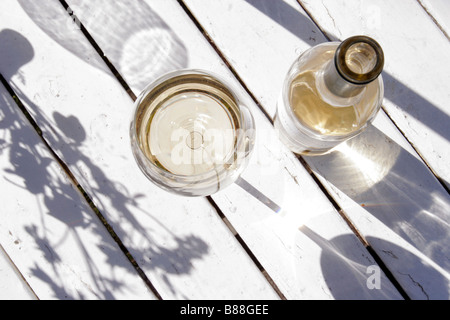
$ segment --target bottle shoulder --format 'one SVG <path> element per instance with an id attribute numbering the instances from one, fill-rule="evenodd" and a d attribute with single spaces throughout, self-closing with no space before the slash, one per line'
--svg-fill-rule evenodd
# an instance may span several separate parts
<path id="1" fill-rule="evenodd" d="M 306 70 L 315 70 L 321 67 L 334 58 L 334 55 L 339 44 L 340 43 L 331 42 L 327 43 L 323 43 L 313 47 L 305 51 L 294 61 L 293 65 L 299 69 Z"/>

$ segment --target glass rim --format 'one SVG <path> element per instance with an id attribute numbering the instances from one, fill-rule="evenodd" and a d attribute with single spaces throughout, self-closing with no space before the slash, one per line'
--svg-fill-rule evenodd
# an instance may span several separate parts
<path id="1" fill-rule="evenodd" d="M 231 156 L 219 165 L 214 166 L 206 172 L 190 175 L 177 174 L 164 169 L 153 163 L 146 155 L 142 149 L 139 142 L 136 124 L 136 120 L 141 102 L 147 95 L 151 94 L 152 90 L 159 85 L 177 76 L 193 74 L 198 75 L 203 75 L 211 77 L 225 87 L 233 100 L 235 101 L 239 111 L 240 122 L 245 126 L 247 122 L 244 118 L 243 109 L 249 109 L 243 104 L 241 100 L 225 79 L 213 72 L 200 69 L 193 69 L 185 68 L 168 72 L 160 76 L 146 86 L 141 92 L 135 101 L 133 115 L 130 128 L 130 133 L 132 141 L 139 152 L 139 158 L 135 153 L 134 147 L 133 153 L 138 163 L 140 168 L 148 178 L 154 181 L 154 177 L 149 177 L 149 175 L 141 166 L 150 166 L 153 170 L 167 178 L 172 179 L 180 178 L 187 180 L 192 183 L 199 182 L 204 182 L 212 179 L 217 180 L 221 174 L 226 171 L 224 167 L 227 162 L 239 152 L 239 147 L 245 143 L 244 139 L 249 131 L 253 131 L 252 135 L 254 135 L 254 120 L 250 112 L 249 113 L 253 126 L 249 128 L 243 128 L 235 130 L 238 134 L 236 134 L 236 142 L 230 152 Z M 246 160 L 244 156 L 242 165 Z"/>
<path id="2" fill-rule="evenodd" d="M 354 84 L 366 84 L 371 82 L 375 80 L 381 73 L 383 69 L 384 65 L 384 55 L 383 51 L 381 47 L 377 41 L 367 36 L 361 35 L 356 35 L 358 36 L 353 36 L 346 39 L 339 45 L 336 51 L 334 62 L 337 70 L 340 75 L 347 81 Z M 374 50 L 376 57 L 376 61 L 374 66 L 369 72 L 363 73 L 357 73 L 350 69 L 346 62 L 346 54 L 349 48 L 358 43 L 364 43 L 370 46 Z"/>

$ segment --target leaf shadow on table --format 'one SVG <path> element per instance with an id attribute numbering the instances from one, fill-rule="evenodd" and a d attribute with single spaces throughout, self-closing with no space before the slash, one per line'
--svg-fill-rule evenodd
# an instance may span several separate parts
<path id="1" fill-rule="evenodd" d="M 382 74 L 385 84 L 385 98 L 392 102 L 405 113 L 426 125 L 428 129 L 434 131 L 446 140 L 450 141 L 450 117 L 438 107 L 418 93 L 408 87 L 408 85 L 403 83 L 394 76 L 385 70 Z M 284 1 L 273 1 L 245 0 L 245 1 L 302 40 L 312 46 L 328 40 L 322 34 L 310 18 L 297 11 Z M 326 29 L 326 36 L 332 41 L 343 41 Z M 313 37 L 310 30 L 316 30 Z"/>
<path id="2" fill-rule="evenodd" d="M 64 268 L 58 247 L 67 239 L 72 238 L 79 244 L 76 250 L 81 252 L 85 262 L 89 267 L 90 276 L 94 279 L 97 286 L 96 291 L 100 298 L 109 299 L 114 297 L 114 292 L 122 290 L 123 284 L 111 274 L 105 274 L 97 268 L 91 256 L 83 244 L 81 237 L 80 229 L 90 229 L 100 237 L 104 237 L 108 234 L 98 231 L 99 223 L 92 223 L 93 215 L 89 212 L 90 208 L 82 202 L 80 195 L 73 188 L 67 178 L 60 174 L 61 170 L 47 151 L 32 128 L 10 96 L 2 96 L 0 101 L 2 114 L 2 119 L 0 123 L 0 134 L 10 136 L 7 143 L 4 139 L 1 143 L 1 153 L 6 152 L 9 156 L 11 167 L 2 171 L 3 183 L 11 184 L 19 188 L 23 188 L 35 196 L 39 212 L 29 212 L 30 215 L 39 215 L 39 224 L 30 223 L 18 232 L 28 233 L 34 240 L 34 245 L 41 253 L 52 268 L 52 272 L 47 272 L 43 267 L 36 263 L 28 270 L 20 270 L 26 274 L 30 274 L 51 286 L 55 298 L 61 299 L 86 298 L 81 292 L 76 296 L 71 295 L 72 290 L 61 285 L 65 280 L 63 278 Z M 65 230 L 52 230 L 48 225 L 51 218 L 57 219 L 66 225 Z M 115 259 L 111 264 L 111 269 L 125 267 L 125 259 L 119 260 Z M 108 252 L 111 242 L 104 238 L 99 240 L 102 250 Z M 3 30 L 0 34 L 0 40 L 3 44 L 5 34 Z M 63 234 L 60 238 L 55 240 L 54 234 Z M 15 39 L 21 39 L 16 34 Z"/>
<path id="3" fill-rule="evenodd" d="M 169 275 L 178 275 L 189 274 L 194 268 L 193 263 L 208 253 L 209 248 L 206 242 L 200 237 L 194 234 L 188 234 L 181 236 L 174 233 L 157 218 L 158 215 L 146 210 L 140 202 L 140 198 L 146 197 L 143 193 L 132 194 L 123 184 L 108 177 L 105 171 L 92 159 L 83 153 L 83 145 L 86 134 L 79 120 L 75 117 L 66 117 L 57 112 L 53 112 L 54 125 L 61 133 L 60 137 L 64 142 L 64 151 L 59 151 L 64 154 L 64 158 L 71 167 L 82 165 L 81 176 L 85 175 L 93 177 L 97 184 L 93 184 L 87 179 L 79 181 L 80 185 L 84 188 L 88 194 L 95 197 L 95 205 L 109 222 L 121 240 L 134 257 L 140 259 L 138 263 L 145 272 L 151 271 L 159 273 L 164 283 L 174 295 L 184 297 L 171 282 Z M 153 227 L 144 227 L 139 219 L 141 213 L 152 220 Z M 167 245 L 156 239 L 162 234 L 170 239 L 171 246 Z M 121 212 L 120 217 L 115 218 L 109 213 L 107 208 L 113 208 L 117 212 Z M 133 236 L 120 227 L 126 224 L 132 226 Z M 58 136 L 52 137 L 52 145 L 61 145 L 63 141 L 58 141 Z M 137 235 L 141 237 L 141 245 L 132 239 Z M 142 192 L 147 189 L 143 187 Z"/>
<path id="4" fill-rule="evenodd" d="M 34 50 L 29 41 L 21 34 L 12 30 L 0 30 L 0 43 L 6 49 L 1 51 L 0 73 L 17 96 L 16 102 L 26 108 L 29 113 L 36 131 L 41 132 L 44 138 L 71 170 L 82 167 L 84 175 L 93 177 L 96 183 L 88 183 L 88 179 L 78 181 L 91 198 L 96 200 L 95 206 L 106 219 L 134 257 L 139 258 L 138 264 L 145 263 L 145 271 L 160 272 L 164 283 L 174 294 L 182 297 L 167 275 L 174 274 L 189 274 L 193 269 L 193 262 L 208 253 L 209 248 L 205 241 L 194 234 L 182 236 L 175 235 L 154 216 L 138 203 L 143 194 L 132 194 L 120 183 L 109 178 L 103 169 L 82 151 L 87 134 L 79 120 L 74 116 L 66 116 L 56 111 L 52 115 L 53 119 L 48 119 L 40 109 L 46 106 L 38 106 L 21 91 L 16 81 L 24 83 L 26 79 L 21 76 L 20 68 L 33 59 Z M 119 261 L 114 257 L 118 247 L 110 248 L 111 236 L 103 228 L 100 232 L 101 224 L 93 220 L 97 218 L 92 210 L 86 209 L 85 199 L 75 192 L 76 196 L 63 192 L 64 186 L 71 183 L 52 174 L 54 159 L 42 156 L 36 146 L 29 145 L 25 127 L 31 125 L 25 121 L 19 122 L 14 120 L 21 112 L 17 106 L 7 105 L 0 129 L 8 131 L 13 141 L 9 147 L 10 160 L 15 169 L 6 174 L 22 178 L 26 189 L 39 198 L 43 198 L 45 206 L 39 212 L 43 221 L 50 216 L 64 223 L 67 227 L 65 234 L 58 242 L 63 242 L 68 237 L 76 237 L 80 252 L 89 268 L 89 276 L 97 287 L 91 288 L 100 299 L 113 299 L 119 290 L 129 289 L 126 284 L 114 276 L 116 268 L 130 268 L 125 259 Z M 108 273 L 100 272 L 96 267 L 79 233 L 80 229 L 91 229 L 102 238 L 99 248 L 104 252 L 111 268 Z M 61 243 L 50 243 L 44 234 L 51 231 L 44 225 L 29 225 L 26 230 L 35 240 L 38 248 L 53 266 L 54 272 L 58 273 L 58 266 L 61 260 L 51 248 Z M 63 279 L 54 278 L 37 264 L 31 273 L 49 284 L 54 290 L 55 298 L 64 299 L 83 299 L 83 296 L 70 295 L 63 285 Z M 144 228 L 131 211 L 142 213 L 154 221 L 154 225 L 171 239 L 172 248 L 159 243 L 153 235 L 155 230 Z M 131 235 L 121 228 L 121 219 L 125 219 L 127 224 L 131 224 L 134 230 L 133 235 L 139 234 L 145 241 L 146 247 L 133 242 Z M 108 214 L 106 207 L 113 207 L 123 218 L 116 218 Z"/>
<path id="5" fill-rule="evenodd" d="M 98 0 L 94 2 L 74 0 L 67 1 L 69 7 L 66 13 L 61 5 L 56 1 L 46 4 L 37 1 L 19 0 L 20 5 L 37 26 L 61 46 L 93 66 L 108 73 L 110 72 L 106 64 L 97 59 L 91 59 L 92 47 L 90 43 L 78 41 L 81 24 L 87 29 L 109 61 L 113 62 L 132 89 L 142 90 L 157 77 L 167 72 L 178 69 L 185 68 L 188 64 L 187 50 L 183 42 L 154 10 L 143 1 L 127 0 L 116 1 L 104 0 Z M 71 34 L 67 32 L 67 28 L 73 31 Z"/>

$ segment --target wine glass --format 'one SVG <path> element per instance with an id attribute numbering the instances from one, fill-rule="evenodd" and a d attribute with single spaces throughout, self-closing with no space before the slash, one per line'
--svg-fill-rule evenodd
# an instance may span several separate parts
<path id="1" fill-rule="evenodd" d="M 249 157 L 253 149 L 255 137 L 255 124 L 249 108 L 242 103 L 242 99 L 225 80 L 214 74 L 202 70 L 186 69 L 172 72 L 160 77 L 145 88 L 135 102 L 135 109 L 130 128 L 131 145 L 136 162 L 146 177 L 165 190 L 184 196 L 205 196 L 213 194 L 236 181 L 248 163 Z"/>

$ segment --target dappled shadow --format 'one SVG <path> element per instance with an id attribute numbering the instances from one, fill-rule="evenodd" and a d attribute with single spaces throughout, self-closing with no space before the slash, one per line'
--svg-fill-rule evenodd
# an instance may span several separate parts
<path id="1" fill-rule="evenodd" d="M 193 269 L 193 261 L 201 258 L 209 252 L 209 247 L 200 237 L 193 235 L 177 236 L 160 222 L 148 211 L 140 207 L 139 199 L 143 194 L 130 194 L 124 185 L 109 178 L 103 169 L 82 151 L 88 134 L 76 116 L 68 116 L 55 111 L 50 119 L 46 117 L 40 106 L 36 105 L 19 88 L 14 81 L 26 81 L 20 74 L 20 67 L 33 59 L 34 51 L 28 40 L 16 31 L 2 30 L 0 34 L 0 43 L 3 48 L 0 64 L 0 72 L 21 101 L 33 112 L 33 116 L 44 136 L 51 146 L 59 146 L 64 159 L 70 167 L 83 167 L 84 175 L 92 177 L 98 182 L 79 181 L 83 188 L 97 200 L 96 206 L 104 215 L 133 255 L 150 258 L 151 262 L 146 264 L 146 271 L 154 270 L 162 273 L 167 287 L 178 295 L 167 274 L 189 274 Z M 94 214 L 77 192 L 71 193 L 66 192 L 68 182 L 63 179 L 61 174 L 55 175 L 53 165 L 55 160 L 39 151 L 43 146 L 32 145 L 30 134 L 36 134 L 24 120 L 18 121 L 21 112 L 18 107 L 7 103 L 7 99 L 2 97 L 2 107 L 3 117 L 0 123 L 0 130 L 11 137 L 9 142 L 0 139 L 2 152 L 8 152 L 13 169 L 7 169 L 3 174 L 3 178 L 9 183 L 13 183 L 10 178 L 17 177 L 23 179 L 24 187 L 38 199 L 42 198 L 44 204 L 36 214 L 53 217 L 65 225 L 66 229 L 56 243 L 46 237 L 46 225 L 31 224 L 25 227 L 27 233 L 34 238 L 36 246 L 51 264 L 53 271 L 45 270 L 37 264 L 30 272 L 50 285 L 57 299 L 83 299 L 85 296 L 71 296 L 63 285 L 64 281 L 53 275 L 59 275 L 58 269 L 63 262 L 54 249 L 55 245 L 59 247 L 67 238 L 76 238 L 77 248 L 89 269 L 89 275 L 96 287 L 92 289 L 100 299 L 112 299 L 118 291 L 128 287 L 122 280 L 115 278 L 114 268 L 130 268 L 125 258 L 122 263 L 116 258 L 118 247 L 111 247 L 111 238 L 98 221 Z M 88 230 L 102 238 L 98 246 L 107 256 L 111 272 L 99 271 L 93 259 L 89 254 L 85 243 L 80 234 L 80 230 Z M 174 245 L 170 249 L 166 246 L 158 244 L 153 235 L 155 230 L 141 225 L 132 212 L 140 212 L 153 220 L 159 234 L 163 232 Z M 107 207 L 114 208 L 133 226 L 133 234 L 128 234 L 122 227 L 121 222 L 107 213 Z M 131 240 L 137 234 L 146 241 L 146 246 Z"/>
<path id="2" fill-rule="evenodd" d="M 24 0 L 18 1 L 32 20 L 48 35 L 59 44 L 86 62 L 109 73 L 105 64 L 99 63 L 97 59 L 90 59 L 91 46 L 88 42 L 81 43 L 76 40 L 76 35 L 62 31 L 58 26 L 64 24 L 75 30 L 80 28 L 80 22 L 90 32 L 110 61 L 114 63 L 116 67 L 136 94 L 157 77 L 169 71 L 188 67 L 187 50 L 182 41 L 159 16 L 154 10 L 145 3 L 132 0 L 115 1 L 105 0 L 97 0 L 93 3 L 88 1 L 76 0 L 67 1 L 70 8 L 66 14 L 61 14 L 61 7 L 48 6 Z M 275 211 L 279 211 L 279 207 L 248 183 L 242 188 Z M 65 134 L 77 134 L 77 124 L 72 125 L 61 123 L 55 118 L 60 129 L 69 128 Z M 77 17 L 77 12 L 81 12 L 83 14 Z"/>
<path id="3" fill-rule="evenodd" d="M 99 60 L 92 58 L 92 46 L 88 41 L 80 42 L 78 32 L 81 22 L 91 34 L 103 52 L 126 79 L 129 86 L 135 90 L 140 91 L 155 78 L 166 72 L 187 67 L 188 59 L 185 46 L 181 40 L 159 16 L 156 12 L 143 1 L 130 0 L 112 1 L 108 0 L 84 1 L 75 0 L 67 1 L 70 9 L 65 13 L 63 7 L 55 2 L 50 5 L 43 5 L 40 1 L 18 0 L 22 7 L 32 20 L 49 36 L 60 45 L 77 56 L 85 62 L 109 73 L 107 66 Z M 72 34 L 66 31 L 67 27 L 74 30 Z M 76 12 L 82 12 L 84 16 L 78 16 Z"/>
<path id="4" fill-rule="evenodd" d="M 59 44 L 86 62 L 109 73 L 104 63 L 98 63 L 97 59 L 90 59 L 88 43 L 81 43 L 75 39 L 70 38 L 66 32 L 62 32 L 57 26 L 61 24 L 66 24 L 72 29 L 78 29 L 81 22 L 93 36 L 110 61 L 117 63 L 116 67 L 136 94 L 158 76 L 172 70 L 185 68 L 188 64 L 187 50 L 181 40 L 158 15 L 155 11 L 145 3 L 132 0 L 125 0 L 117 2 L 106 0 L 98 0 L 94 3 L 87 1 L 73 0 L 67 1 L 70 7 L 68 14 L 61 14 L 61 8 L 49 7 L 23 0 L 19 0 L 23 8 L 33 21 L 47 34 Z M 242 180 L 240 186 L 251 195 L 276 212 L 280 211 L 279 206 L 261 193 L 246 181 Z M 69 119 L 60 119 L 60 115 L 56 113 L 54 117 L 58 128 L 65 130 L 64 135 L 77 134 L 78 123 L 70 123 Z M 77 12 L 82 12 L 82 16 L 77 16 Z"/>
<path id="5" fill-rule="evenodd" d="M 0 102 L 2 115 L 0 122 L 1 152 L 8 157 L 11 165 L 3 170 L 1 175 L 2 183 L 11 184 L 16 188 L 23 188 L 35 196 L 37 212 L 29 212 L 30 215 L 36 215 L 41 216 L 28 219 L 32 221 L 40 221 L 39 225 L 31 222 L 24 226 L 24 231 L 34 239 L 34 244 L 27 243 L 27 246 L 36 247 L 53 270 L 50 271 L 35 263 L 31 269 L 22 271 L 33 275 L 46 283 L 52 288 L 55 299 L 81 299 L 85 298 L 80 292 L 78 296 L 71 295 L 72 288 L 66 288 L 60 284 L 65 282 L 61 266 L 62 262 L 58 248 L 68 239 L 75 239 L 79 245 L 77 251 L 83 252 L 84 263 L 88 265 L 91 278 L 95 280 L 96 286 L 95 291 L 99 298 L 110 299 L 126 285 L 115 278 L 113 274 L 103 273 L 97 268 L 93 258 L 84 246 L 80 229 L 88 229 L 100 237 L 98 245 L 103 248 L 107 248 L 112 239 L 100 238 L 107 233 L 98 230 L 100 224 L 93 221 L 94 217 L 88 206 L 82 203 L 82 199 L 63 175 L 58 174 L 58 169 L 54 159 L 50 157 L 44 146 L 40 141 L 35 131 L 25 119 L 18 107 L 13 103 L 11 97 L 1 95 Z M 64 230 L 53 230 L 48 226 L 49 216 L 60 221 L 66 226 Z M 116 260 L 111 265 L 111 270 L 115 268 L 127 268 L 125 259 Z M 15 197 L 11 193 L 7 197 Z M 8 227 L 14 229 L 14 224 Z M 20 241 L 16 240 L 19 246 Z M 61 235 L 58 239 L 56 235 Z"/>
<path id="6" fill-rule="evenodd" d="M 90 186 L 89 194 L 100 195 L 101 201 L 108 201 L 108 205 L 114 206 L 118 212 L 122 212 L 132 225 L 137 233 L 148 239 L 151 244 L 146 248 L 144 253 L 142 248 L 132 246 L 131 234 L 128 238 L 126 231 L 121 229 L 120 220 L 115 227 L 120 235 L 124 235 L 123 239 L 132 252 L 140 251 L 143 256 L 155 257 L 149 265 L 149 270 L 157 270 L 167 274 L 174 273 L 187 274 L 192 271 L 191 261 L 199 259 L 209 250 L 207 244 L 202 240 L 194 235 L 190 235 L 183 237 L 178 237 L 169 230 L 164 229 L 176 245 L 169 249 L 165 246 L 157 245 L 152 236 L 153 231 L 143 227 L 134 218 L 130 211 L 140 210 L 154 219 L 156 224 L 161 224 L 151 214 L 139 207 L 139 198 L 143 195 L 137 194 L 132 194 L 121 184 L 116 181 L 112 181 L 105 173 L 103 169 L 97 165 L 87 156 L 82 152 L 87 133 L 76 117 L 64 115 L 58 112 L 54 112 L 51 119 L 45 118 L 41 112 L 37 112 L 38 122 L 46 132 L 53 132 L 53 123 L 57 126 L 62 135 L 52 134 L 49 138 L 55 145 L 63 145 L 65 158 L 70 159 L 72 165 L 80 165 L 87 169 L 87 175 L 95 177 L 99 181 L 103 181 L 101 186 Z M 132 74 L 136 71 L 136 79 L 130 78 L 130 84 L 134 87 L 143 87 L 155 74 L 164 72 L 160 68 L 179 68 L 186 64 L 186 55 L 181 41 L 169 30 L 165 29 L 166 25 L 162 22 L 154 22 L 160 25 L 164 35 L 162 37 L 159 29 L 155 32 L 156 36 L 150 36 L 151 39 L 163 39 L 156 42 L 151 42 L 148 47 L 154 48 L 146 53 L 133 49 L 141 46 L 126 42 L 140 43 L 149 36 L 144 28 L 142 35 L 129 36 L 126 32 L 118 34 L 117 37 L 111 36 L 104 39 L 114 39 L 108 50 L 108 43 L 100 45 L 110 55 L 116 55 L 116 61 L 123 61 L 123 69 L 130 68 L 125 72 Z M 77 26 L 74 20 L 67 20 L 68 15 L 61 15 L 60 8 L 54 16 L 46 16 L 47 13 L 52 13 L 52 8 L 45 8 L 42 4 L 38 6 L 35 2 L 22 0 L 21 3 L 26 11 L 35 22 L 39 26 L 58 43 L 88 63 L 107 71 L 102 63 L 94 62 L 98 59 L 90 59 L 87 48 L 83 48 L 79 42 L 58 33 L 59 28 L 58 19 L 63 16 L 61 23 L 70 23 L 75 29 Z M 402 193 L 403 187 L 409 184 L 402 185 L 396 184 L 390 185 L 391 181 L 383 187 L 369 191 L 378 183 L 372 183 L 376 175 L 389 176 L 392 167 L 396 168 L 391 172 L 404 175 L 403 168 L 394 164 L 398 161 L 395 159 L 386 165 L 387 170 L 379 172 L 370 172 L 370 180 L 361 180 L 358 176 L 351 181 L 370 185 L 358 194 L 352 194 L 348 189 L 344 192 L 350 193 L 350 197 L 356 201 L 361 201 L 361 193 L 377 191 L 377 195 L 382 197 L 386 195 L 407 199 L 408 195 Z M 406 224 L 402 225 L 408 208 L 413 210 L 408 218 L 413 219 L 418 210 L 417 204 L 422 202 L 414 202 L 411 206 L 409 205 L 399 211 L 398 218 L 393 220 L 393 227 L 411 243 L 422 245 L 414 236 L 415 232 Z M 295 23 L 282 21 L 293 20 L 293 11 L 284 11 L 283 15 L 276 16 L 277 21 L 284 24 L 292 32 L 300 34 L 299 26 L 308 25 L 315 26 L 303 17 L 299 17 Z M 18 68 L 25 58 L 12 58 L 11 64 L 5 64 L 5 78 L 10 79 L 14 75 L 20 75 Z M 261 3 L 265 4 L 264 12 L 271 13 L 271 5 L 277 6 L 278 15 L 283 8 L 282 2 L 268 1 L 250 1 L 253 5 L 261 7 Z M 380 208 L 367 206 L 367 201 L 359 203 L 364 203 L 368 210 L 374 210 L 374 214 L 387 224 L 391 222 L 387 211 L 376 211 Z M 117 19 L 119 27 L 112 29 L 134 31 L 128 25 L 133 25 L 134 21 L 125 21 Z M 164 37 L 168 35 L 172 37 L 168 41 L 178 49 L 158 51 L 165 46 L 158 45 L 165 42 Z M 34 110 L 39 110 L 40 106 L 35 105 L 15 87 L 21 99 Z M 53 198 L 58 197 L 65 202 L 64 196 L 56 192 L 47 203 L 50 208 L 57 207 Z M 427 208 L 434 207 L 433 200 L 440 200 L 440 190 L 436 198 L 428 197 L 424 202 Z M 348 168 L 351 173 L 359 164 L 344 163 L 333 168 Z M 117 8 L 113 12 L 125 2 L 110 2 L 104 6 L 108 8 Z M 31 188 L 35 188 L 36 194 L 40 195 L 44 194 L 39 185 L 34 186 L 32 182 L 28 182 Z M 11 56 L 26 57 L 26 52 L 21 52 L 13 49 Z M 28 177 L 32 176 L 32 172 L 25 173 L 24 170 L 19 170 L 17 174 L 13 172 L 12 174 Z M 403 154 L 404 150 L 395 155 L 411 162 L 410 156 Z M 436 256 L 441 260 L 438 249 L 429 251 L 432 257 Z M 144 57 L 147 62 L 154 61 L 150 63 L 137 62 L 134 64 L 129 62 Z M 11 38 L 13 47 L 21 47 L 20 41 Z M 96 203 L 102 212 L 108 206 L 102 202 Z M 310 44 L 315 44 L 316 39 L 312 39 L 308 34 L 308 39 L 302 39 Z M 167 276 L 164 280 L 173 291 L 174 288 Z M 45 163 L 36 165 L 42 170 L 49 166 Z M 447 237 L 446 233 L 439 230 L 438 237 Z M 16 161 L 26 163 L 28 155 Z M 31 226 L 27 231 L 32 235 L 35 230 Z M 145 68 L 140 69 L 132 66 L 144 66 L 149 66 L 149 69 Z M 172 63 L 164 64 L 166 56 Z M 143 16 L 137 19 L 140 23 L 145 20 Z M 125 49 L 125 43 L 130 46 L 133 50 Z M 39 276 L 43 278 L 48 275 L 40 272 Z M 149 21 L 157 17 L 153 12 Z M 139 24 L 132 28 L 140 30 L 141 26 Z M 413 199 L 420 195 L 413 191 Z M 278 208 L 276 204 L 270 203 L 272 208 Z M 65 224 L 70 225 L 69 220 L 63 220 Z M 433 225 L 439 216 L 433 218 Z M 93 23 L 102 19 L 92 19 Z M 86 224 L 82 224 L 79 228 L 85 228 Z M 156 50 L 153 57 L 151 50 Z M 418 170 L 423 173 L 423 166 Z M 330 270 L 329 265 L 323 269 Z M 442 132 L 443 126 L 438 126 Z M 392 155 L 386 160 L 392 160 Z M 427 235 L 432 230 L 426 230 Z M 149 13 L 146 8 L 142 11 Z M 52 26 L 53 20 L 57 24 Z M 407 220 L 409 224 L 414 220 Z M 337 179 L 341 182 L 346 179 Z M 134 4 L 127 1 L 130 6 Z M 345 190 L 344 185 L 339 186 Z M 285 16 L 289 17 L 289 19 L 282 18 Z M 55 281 L 55 286 L 60 285 Z M 261 193 L 257 197 L 262 198 Z M 338 292 L 336 296 L 342 296 Z M 85 0 L 84 4 L 90 3 Z M 414 91 L 410 91 L 413 96 Z M 342 161 L 338 158 L 337 162 Z M 412 167 L 419 168 L 417 165 Z M 122 15 L 126 17 L 130 15 Z M 101 31 L 108 32 L 108 30 Z"/>

